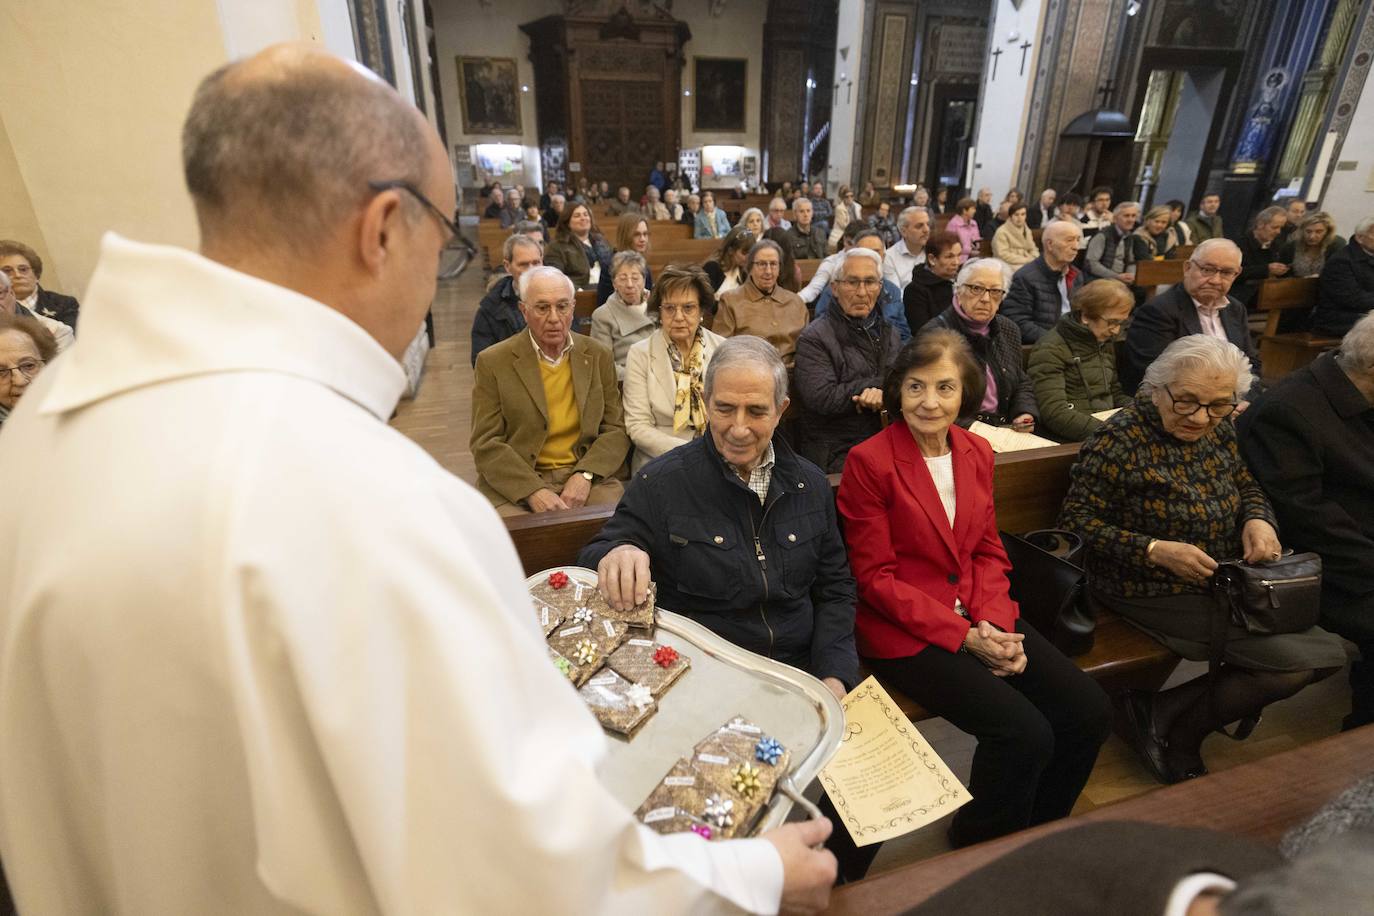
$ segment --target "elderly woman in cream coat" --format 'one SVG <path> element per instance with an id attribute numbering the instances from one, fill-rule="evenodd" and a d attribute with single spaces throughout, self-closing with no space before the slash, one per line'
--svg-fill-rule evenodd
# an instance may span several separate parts
<path id="1" fill-rule="evenodd" d="M 619 380 L 624 377 L 627 356 L 632 346 L 653 334 L 657 322 L 647 313 L 648 297 L 645 289 L 647 264 L 642 255 L 631 249 L 614 254 L 611 263 L 611 277 L 614 291 L 603 305 L 594 310 L 591 316 L 590 336 L 611 350 Z"/>
<path id="2" fill-rule="evenodd" d="M 645 463 L 705 433 L 708 424 L 702 385 L 709 360 L 724 339 L 701 325 L 705 316 L 715 313 L 715 299 L 710 280 L 700 267 L 667 267 L 661 273 L 649 299 L 648 313 L 658 319 L 661 329 L 630 347 L 623 379 L 623 399 L 627 431 L 635 447 L 631 470 L 638 471 Z"/>
<path id="3" fill-rule="evenodd" d="M 1006 262 L 1014 268 L 1019 267 L 1036 259 L 1040 254 L 1031 230 L 1027 225 L 1027 208 L 1024 203 L 1016 202 L 1007 206 L 1008 219 L 994 232 L 991 245 L 993 256 Z"/>

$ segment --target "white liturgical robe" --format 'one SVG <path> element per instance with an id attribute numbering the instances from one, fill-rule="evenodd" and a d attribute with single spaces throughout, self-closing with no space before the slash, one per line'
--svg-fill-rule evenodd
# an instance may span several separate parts
<path id="1" fill-rule="evenodd" d="M 767 840 L 709 843 L 691 834 L 662 837 L 637 824 L 596 778 L 606 739 L 574 691 L 547 659 L 511 541 L 487 501 L 386 424 L 406 381 L 399 365 L 360 326 L 315 301 L 182 250 L 107 237 L 82 308 L 82 337 L 36 379 L 0 432 L 0 477 L 7 481 L 0 521 L 0 850 L 21 912 L 39 914 L 569 914 L 776 911 L 782 887 L 782 863 Z"/>

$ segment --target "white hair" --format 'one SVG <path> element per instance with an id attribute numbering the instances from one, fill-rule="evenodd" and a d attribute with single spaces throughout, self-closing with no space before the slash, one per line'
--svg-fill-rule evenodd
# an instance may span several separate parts
<path id="1" fill-rule="evenodd" d="M 762 210 L 756 207 L 751 207 L 744 211 L 737 222 L 737 225 L 742 225 L 746 223 L 751 214 L 757 214 L 761 221 L 766 221 L 765 215 Z"/>
<path id="2" fill-rule="evenodd" d="M 1200 259 L 1213 250 L 1221 248 L 1234 253 L 1237 257 L 1241 257 L 1241 251 L 1236 243 L 1226 238 L 1214 238 L 1205 240 L 1197 244 L 1190 256 L 1189 260 L 1195 263 L 1200 263 Z"/>
<path id="3" fill-rule="evenodd" d="M 794 202 L 792 206 L 794 213 L 803 205 L 808 209 L 814 209 L 811 200 L 805 197 L 801 197 Z"/>
<path id="4" fill-rule="evenodd" d="M 1174 384 L 1183 372 L 1195 369 L 1234 377 L 1234 391 L 1237 397 L 1243 397 L 1251 388 L 1255 382 L 1249 358 L 1233 344 L 1208 335 L 1192 334 L 1175 340 L 1146 368 L 1141 385 L 1143 391 L 1154 391 Z"/>
<path id="5" fill-rule="evenodd" d="M 566 285 L 569 299 L 576 299 L 576 289 L 571 279 L 558 268 L 547 265 L 542 265 L 528 270 L 519 277 L 518 284 L 518 290 L 521 303 L 526 301 L 529 287 L 536 279 L 545 278 L 558 278 Z"/>
<path id="6" fill-rule="evenodd" d="M 1355 226 L 1353 232 L 1354 235 L 1364 235 L 1369 233 L 1374 227 L 1374 216 L 1362 218 Z"/>
<path id="7" fill-rule="evenodd" d="M 1113 215 L 1119 215 L 1127 209 L 1133 208 L 1139 210 L 1144 210 L 1138 201 L 1127 201 L 1122 201 L 1112 208 Z"/>
<path id="8" fill-rule="evenodd" d="M 955 287 L 963 286 L 972 272 L 977 269 L 992 267 L 998 268 L 1002 277 L 1003 290 L 1009 289 L 1014 271 L 1006 262 L 994 257 L 974 258 L 967 260 L 956 275 Z"/>
<path id="9" fill-rule="evenodd" d="M 703 382 L 703 394 L 705 401 L 710 402 L 717 373 L 726 369 L 747 367 L 764 370 L 772 375 L 774 383 L 774 409 L 780 409 L 787 397 L 787 369 L 774 347 L 762 338 L 750 335 L 741 335 L 726 339 L 717 347 L 708 363 Z"/>
<path id="10" fill-rule="evenodd" d="M 926 207 L 914 206 L 905 207 L 898 216 L 897 223 L 899 229 L 909 226 L 912 219 L 919 213 L 924 212 L 929 213 Z"/>
<path id="11" fill-rule="evenodd" d="M 847 265 L 852 258 L 860 258 L 868 260 L 873 264 L 875 269 L 881 277 L 882 260 L 875 251 L 865 247 L 860 247 L 856 245 L 841 252 L 835 276 L 836 280 L 848 276 Z"/>
<path id="12" fill-rule="evenodd" d="M 1370 312 L 1356 322 L 1344 337 L 1336 357 L 1338 364 L 1347 372 L 1363 374 L 1374 371 L 1374 312 Z"/>

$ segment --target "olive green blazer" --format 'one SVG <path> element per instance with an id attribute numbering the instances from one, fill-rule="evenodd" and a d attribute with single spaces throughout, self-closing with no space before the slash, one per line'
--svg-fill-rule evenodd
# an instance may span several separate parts
<path id="1" fill-rule="evenodd" d="M 481 351 L 475 366 L 470 446 L 479 476 L 478 489 L 492 501 L 520 502 L 546 485 L 534 465 L 547 437 L 547 409 L 538 360 L 530 334 L 526 330 Z M 572 333 L 573 347 L 570 353 L 575 398 L 580 416 L 580 437 L 574 448 L 576 470 L 590 472 L 599 478 L 616 475 L 625 461 L 631 443 L 625 430 L 615 366 L 609 349 L 584 335 Z"/>

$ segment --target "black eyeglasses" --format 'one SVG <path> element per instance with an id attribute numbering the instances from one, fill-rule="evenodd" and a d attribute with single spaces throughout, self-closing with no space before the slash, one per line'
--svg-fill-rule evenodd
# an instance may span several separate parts
<path id="1" fill-rule="evenodd" d="M 1179 400 L 1168 387 L 1163 387 L 1171 400 L 1173 412 L 1180 416 L 1192 416 L 1201 408 L 1205 409 L 1208 416 L 1215 419 L 1222 419 L 1232 414 L 1239 405 L 1235 402 L 1222 402 L 1203 404 L 1194 399 Z"/>
<path id="2" fill-rule="evenodd" d="M 405 190 L 423 205 L 429 213 L 437 219 L 448 234 L 440 258 L 437 275 L 442 279 L 454 276 L 471 255 L 466 246 L 454 246 L 462 238 L 456 224 L 450 219 L 412 183 L 403 179 L 382 181 L 372 181 L 368 183 L 370 189 L 378 193 L 395 189 Z"/>

